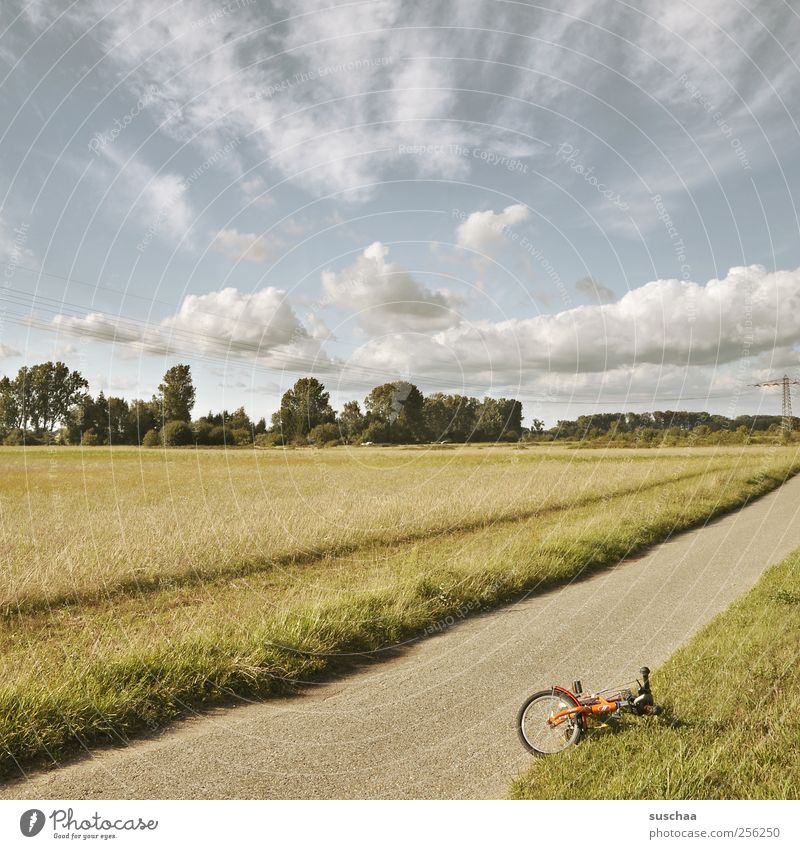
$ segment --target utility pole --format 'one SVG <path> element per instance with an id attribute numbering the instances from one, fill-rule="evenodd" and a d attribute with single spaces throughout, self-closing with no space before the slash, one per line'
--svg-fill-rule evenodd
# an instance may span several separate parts
<path id="1" fill-rule="evenodd" d="M 782 378 L 753 384 L 750 385 L 758 388 L 778 386 L 782 387 L 782 429 L 787 432 L 791 430 L 792 426 L 792 422 L 791 385 L 800 385 L 800 381 L 791 378 L 786 374 Z"/>

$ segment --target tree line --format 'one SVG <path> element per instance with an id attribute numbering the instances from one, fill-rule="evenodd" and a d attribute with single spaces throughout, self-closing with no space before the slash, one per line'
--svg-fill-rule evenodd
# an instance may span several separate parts
<path id="1" fill-rule="evenodd" d="M 599 413 L 580 416 L 573 420 L 559 420 L 555 426 L 536 434 L 536 441 L 554 441 L 563 440 L 616 445 L 679 444 L 694 442 L 732 443 L 749 441 L 756 437 L 780 434 L 798 430 L 800 419 L 768 415 L 740 415 L 733 418 L 701 411 L 667 411 L 636 413 L 631 412 Z"/>
<path id="2" fill-rule="evenodd" d="M 388 382 L 372 389 L 363 400 L 363 407 L 356 399 L 345 403 L 339 413 L 332 408 L 326 387 L 314 377 L 302 377 L 281 397 L 280 406 L 267 426 L 265 417 L 253 422 L 243 408 L 191 418 L 196 394 L 189 365 L 178 364 L 168 369 L 151 400 L 89 394 L 87 379 L 61 362 L 49 362 L 21 368 L 16 376 L 0 378 L 0 437 L 5 445 L 33 444 L 134 445 L 327 445 L 339 443 L 391 444 L 431 442 L 516 441 L 530 433 L 522 424 L 522 404 L 514 399 L 476 398 L 462 395 L 439 393 L 424 396 L 417 386 L 407 381 Z"/>

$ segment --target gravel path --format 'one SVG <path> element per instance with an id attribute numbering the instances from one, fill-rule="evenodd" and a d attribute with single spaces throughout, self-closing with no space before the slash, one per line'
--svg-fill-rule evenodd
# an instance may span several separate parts
<path id="1" fill-rule="evenodd" d="M 503 796 L 512 776 L 531 762 L 515 737 L 514 718 L 525 696 L 542 686 L 582 678 L 585 690 L 627 682 L 643 663 L 656 668 L 693 633 L 755 583 L 764 568 L 800 546 L 800 475 L 757 502 L 704 528 L 683 534 L 637 558 L 562 588 L 468 620 L 409 648 L 397 657 L 290 698 L 218 710 L 178 723 L 159 737 L 136 742 L 124 749 L 100 751 L 59 770 L 41 773 L 4 787 L 0 798 L 55 799 L 170 798 L 482 798 Z"/>

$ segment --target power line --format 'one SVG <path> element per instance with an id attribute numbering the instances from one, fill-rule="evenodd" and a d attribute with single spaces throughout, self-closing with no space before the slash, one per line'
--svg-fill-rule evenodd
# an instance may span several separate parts
<path id="1" fill-rule="evenodd" d="M 782 428 L 785 430 L 791 430 L 792 422 L 791 385 L 800 385 L 800 381 L 791 378 L 785 374 L 782 378 L 759 382 L 750 385 L 754 387 L 767 387 L 780 386 L 782 389 Z"/>

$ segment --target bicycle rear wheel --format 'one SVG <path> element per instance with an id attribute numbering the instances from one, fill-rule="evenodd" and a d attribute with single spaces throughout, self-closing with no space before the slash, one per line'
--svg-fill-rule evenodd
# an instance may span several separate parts
<path id="1" fill-rule="evenodd" d="M 565 709 L 578 705 L 578 702 L 569 695 L 556 690 L 551 689 L 535 693 L 520 708 L 517 719 L 517 730 L 521 741 L 528 750 L 538 755 L 556 754 L 577 743 L 581 736 L 582 726 L 581 717 L 570 717 L 554 728 L 546 721 L 553 715 Z"/>

